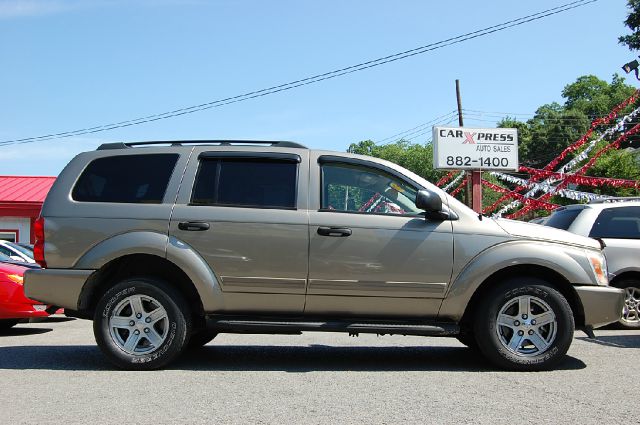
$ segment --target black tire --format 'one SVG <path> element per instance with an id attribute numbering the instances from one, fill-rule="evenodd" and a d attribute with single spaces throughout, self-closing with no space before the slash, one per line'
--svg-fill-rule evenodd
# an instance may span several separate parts
<path id="1" fill-rule="evenodd" d="M 621 319 L 616 323 L 614 327 L 620 329 L 631 329 L 635 330 L 640 329 L 640 281 L 633 279 L 624 279 L 615 283 L 615 287 L 625 290 L 625 305 L 623 308 Z"/>
<path id="2" fill-rule="evenodd" d="M 0 320 L 0 331 L 4 331 L 9 329 L 16 325 L 19 321 L 14 319 L 4 319 Z"/>
<path id="3" fill-rule="evenodd" d="M 193 333 L 187 345 L 187 349 L 195 349 L 200 348 L 204 346 L 214 339 L 217 335 L 217 333 L 210 330 L 204 329 Z"/>
<path id="4" fill-rule="evenodd" d="M 164 281 L 151 278 L 133 278 L 122 281 L 106 292 L 99 301 L 96 308 L 93 325 L 96 342 L 106 357 L 119 368 L 129 370 L 151 370 L 163 367 L 175 359 L 183 352 L 189 339 L 191 330 L 191 317 L 190 310 L 182 295 Z"/>
<path id="5" fill-rule="evenodd" d="M 565 357 L 572 341 L 575 325 L 571 308 L 566 299 L 556 290 L 543 280 L 529 277 L 511 279 L 499 285 L 483 298 L 475 316 L 475 334 L 480 351 L 494 364 L 505 369 L 527 371 L 549 370 Z M 501 324 L 498 323 L 498 314 L 501 313 Z"/>

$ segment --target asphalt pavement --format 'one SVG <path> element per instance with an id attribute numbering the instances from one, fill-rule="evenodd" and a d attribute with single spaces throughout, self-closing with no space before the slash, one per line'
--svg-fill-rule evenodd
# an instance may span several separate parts
<path id="1" fill-rule="evenodd" d="M 308 333 L 298 336 L 256 335 L 221 335 L 203 348 L 189 352 L 166 370 L 147 372 L 129 372 L 114 370 L 94 343 L 91 322 L 82 320 L 21 324 L 0 335 L 0 424 L 364 424 L 435 423 L 441 424 L 566 423 L 595 424 L 640 423 L 638 410 L 640 331 L 596 330 L 598 341 L 589 340 L 578 331 L 566 359 L 555 371 L 530 373 L 500 371 L 454 339 L 413 337 Z"/>

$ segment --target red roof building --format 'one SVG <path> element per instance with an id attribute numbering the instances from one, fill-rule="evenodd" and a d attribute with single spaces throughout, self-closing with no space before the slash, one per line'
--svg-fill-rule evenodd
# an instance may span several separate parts
<path id="1" fill-rule="evenodd" d="M 33 224 L 39 215 L 43 203 L 56 177 L 27 176 L 0 176 L 0 239 L 24 243 L 34 243 Z"/>

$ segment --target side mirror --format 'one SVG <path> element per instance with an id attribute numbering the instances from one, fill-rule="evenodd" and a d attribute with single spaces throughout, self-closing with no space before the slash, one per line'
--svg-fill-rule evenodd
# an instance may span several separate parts
<path id="1" fill-rule="evenodd" d="M 432 192 L 425 190 L 419 190 L 416 196 L 416 207 L 425 211 L 428 215 L 431 213 L 438 213 L 442 211 L 442 201 L 440 197 L 436 194 Z"/>

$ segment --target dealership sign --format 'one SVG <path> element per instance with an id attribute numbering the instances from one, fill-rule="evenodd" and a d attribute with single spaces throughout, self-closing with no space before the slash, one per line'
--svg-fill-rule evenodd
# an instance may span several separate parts
<path id="1" fill-rule="evenodd" d="M 434 157 L 434 168 L 439 169 L 499 170 L 518 170 L 518 146 L 517 129 L 494 128 L 486 129 L 459 127 L 433 127 Z"/>

